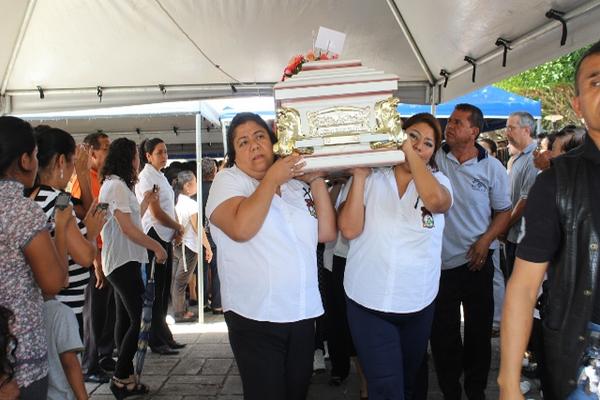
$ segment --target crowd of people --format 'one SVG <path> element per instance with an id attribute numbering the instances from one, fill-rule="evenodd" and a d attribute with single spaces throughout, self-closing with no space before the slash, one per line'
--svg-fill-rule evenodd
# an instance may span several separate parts
<path id="1" fill-rule="evenodd" d="M 586 52 L 576 67 L 574 108 L 586 127 L 569 126 L 547 135 L 536 135 L 535 119 L 525 111 L 512 113 L 505 127 L 511 159 L 505 164 L 496 158 L 497 143 L 481 137 L 485 115 L 473 104 L 457 104 L 443 131 L 437 119 L 429 113 L 416 114 L 405 121 L 404 164 L 382 168 L 352 167 L 346 177 L 329 178 L 325 172 L 305 172 L 301 155 L 277 157 L 272 150 L 277 138 L 263 118 L 250 112 L 236 115 L 228 128 L 225 166 L 218 172 L 215 160 L 201 160 L 203 199 L 197 199 L 196 163 L 168 165 L 167 145 L 158 137 L 137 144 L 126 138 L 111 140 L 101 132 L 89 135 L 79 147 L 69 132 L 43 125 L 35 128 L 17 117 L 0 116 L 0 358 L 0 399 L 87 399 L 84 381 L 108 383 L 116 399 L 148 393 L 149 387 L 135 377 L 134 356 L 137 351 L 146 281 L 156 282 L 148 346 L 160 355 L 176 354 L 184 345 L 175 340 L 166 319 L 170 312 L 177 323 L 195 320 L 190 301 L 224 316 L 246 399 L 306 399 L 313 370 L 316 351 L 326 339 L 331 363 L 330 384 L 339 385 L 348 377 L 352 358 L 361 377 L 360 399 L 427 399 L 429 349 L 439 385 L 445 399 L 485 399 L 492 357 L 491 339 L 500 329 L 502 358 L 498 380 L 501 399 L 522 399 L 521 366 L 527 349 L 538 365 L 536 372 L 545 399 L 598 399 L 600 395 L 600 296 L 595 296 L 599 265 L 600 219 L 595 199 L 600 198 L 600 48 L 599 42 Z M 198 265 L 206 286 L 204 300 L 195 293 L 194 275 Z"/>

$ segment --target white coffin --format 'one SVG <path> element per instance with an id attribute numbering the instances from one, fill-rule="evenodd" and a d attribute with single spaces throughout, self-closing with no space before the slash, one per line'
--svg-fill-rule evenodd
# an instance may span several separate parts
<path id="1" fill-rule="evenodd" d="M 304 63 L 301 73 L 275 85 L 274 92 L 277 110 L 277 133 L 279 141 L 274 150 L 282 156 L 295 152 L 303 154 L 306 161 L 305 171 L 324 170 L 332 171 L 358 166 L 381 166 L 398 164 L 404 161 L 404 155 L 399 146 L 404 138 L 399 116 L 396 110 L 397 100 L 392 97 L 397 88 L 398 76 L 362 66 L 361 60 L 333 60 Z"/>

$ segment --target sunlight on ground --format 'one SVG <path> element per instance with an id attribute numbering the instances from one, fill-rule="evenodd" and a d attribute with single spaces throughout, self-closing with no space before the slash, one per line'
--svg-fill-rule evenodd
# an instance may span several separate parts
<path id="1" fill-rule="evenodd" d="M 172 333 L 175 334 L 181 334 L 204 333 L 224 333 L 228 332 L 226 324 L 223 320 L 218 322 L 208 322 L 203 324 L 195 323 L 175 324 L 169 326 Z"/>

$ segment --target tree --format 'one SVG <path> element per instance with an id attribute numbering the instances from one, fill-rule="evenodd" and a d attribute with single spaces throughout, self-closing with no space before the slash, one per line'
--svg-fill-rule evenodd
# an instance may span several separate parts
<path id="1" fill-rule="evenodd" d="M 557 114 L 561 115 L 565 118 L 560 122 L 561 125 L 572 124 L 580 125 L 581 121 L 575 114 L 571 106 L 571 101 L 574 95 L 573 81 L 577 62 L 589 46 L 583 48 L 548 62 L 496 83 L 495 86 L 514 93 L 541 101 L 542 105 L 542 116 Z M 545 129 L 552 130 L 552 125 L 550 121 L 543 120 L 542 124 Z"/>

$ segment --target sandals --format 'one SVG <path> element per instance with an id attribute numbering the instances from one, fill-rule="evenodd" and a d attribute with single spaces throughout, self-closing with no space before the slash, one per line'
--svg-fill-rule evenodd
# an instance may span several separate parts
<path id="1" fill-rule="evenodd" d="M 147 385 L 139 383 L 125 381 L 117 378 L 113 376 L 110 383 L 110 389 L 113 394 L 117 400 L 121 400 L 127 397 L 138 395 L 146 394 L 149 392 L 149 388 Z"/>

